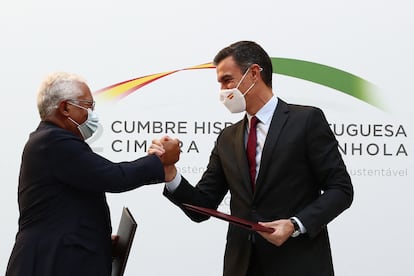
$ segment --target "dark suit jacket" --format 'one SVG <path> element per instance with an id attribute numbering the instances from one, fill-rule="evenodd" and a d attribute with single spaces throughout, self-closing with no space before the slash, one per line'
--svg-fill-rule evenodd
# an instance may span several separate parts
<path id="1" fill-rule="evenodd" d="M 182 208 L 181 203 L 188 203 L 216 209 L 229 190 L 231 195 L 230 208 L 232 215 L 255 221 L 270 221 L 297 216 L 307 229 L 307 233 L 295 238 L 289 238 L 282 246 L 278 247 L 268 242 L 257 234 L 230 224 L 228 230 L 224 264 L 224 276 L 245 276 L 249 265 L 252 249 L 257 257 L 256 261 L 266 275 L 313 275 L 318 276 L 333 275 L 333 267 L 327 229 L 327 224 L 344 210 L 350 206 L 353 198 L 353 187 L 345 166 L 337 147 L 337 142 L 321 110 L 314 107 L 301 106 L 287 104 L 279 99 L 277 108 L 273 116 L 264 147 L 254 195 L 249 180 L 249 172 L 244 141 L 247 118 L 223 130 L 218 137 L 206 171 L 194 189 L 184 178 L 173 195 L 165 189 L 164 194 L 172 201 Z M 209 217 L 183 209 L 193 221 L 202 221 Z"/>
<path id="2" fill-rule="evenodd" d="M 7 276 L 28 276 L 32 275 L 45 276 L 69 275 L 102 276 L 111 274 L 111 226 L 109 209 L 106 201 L 105 192 L 121 192 L 133 189 L 142 185 L 164 181 L 164 171 L 160 159 L 153 154 L 131 162 L 114 163 L 94 153 L 87 143 L 72 133 L 47 122 L 41 122 L 38 128 L 30 136 L 23 153 L 19 180 L 18 199 L 20 215 L 19 220 L 19 228 L 6 273 Z"/>

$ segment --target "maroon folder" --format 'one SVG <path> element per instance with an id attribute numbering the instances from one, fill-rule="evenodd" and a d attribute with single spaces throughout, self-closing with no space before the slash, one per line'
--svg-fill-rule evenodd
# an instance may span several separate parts
<path id="1" fill-rule="evenodd" d="M 264 232 L 273 233 L 274 229 L 273 228 L 265 227 L 255 222 L 253 222 L 237 217 L 220 212 L 216 210 L 187 204 L 182 204 L 189 210 L 193 211 L 218 218 L 219 219 L 223 220 L 236 225 L 250 230 Z"/>

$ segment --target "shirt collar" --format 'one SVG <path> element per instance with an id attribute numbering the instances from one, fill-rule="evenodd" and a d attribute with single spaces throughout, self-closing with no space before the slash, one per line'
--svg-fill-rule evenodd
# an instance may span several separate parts
<path id="1" fill-rule="evenodd" d="M 259 121 L 262 123 L 266 125 L 269 124 L 276 108 L 278 103 L 278 98 L 273 95 L 271 99 L 254 115 L 259 119 Z M 251 115 L 246 112 L 249 123 L 253 115 Z"/>

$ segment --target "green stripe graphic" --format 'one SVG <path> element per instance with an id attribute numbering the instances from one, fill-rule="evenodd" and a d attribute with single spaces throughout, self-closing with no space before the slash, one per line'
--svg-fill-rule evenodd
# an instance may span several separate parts
<path id="1" fill-rule="evenodd" d="M 309 81 L 332 88 L 354 97 L 378 108 L 384 110 L 384 107 L 378 98 L 380 96 L 376 93 L 379 89 L 375 85 L 355 75 L 335 68 L 320 64 L 301 60 L 282 58 L 271 58 L 273 69 L 273 73 L 289 76 Z"/>

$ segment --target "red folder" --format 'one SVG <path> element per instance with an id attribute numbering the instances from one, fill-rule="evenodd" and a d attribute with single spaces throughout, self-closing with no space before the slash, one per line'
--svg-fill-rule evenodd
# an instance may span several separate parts
<path id="1" fill-rule="evenodd" d="M 215 217 L 219 219 L 223 220 L 236 225 L 250 230 L 264 232 L 273 233 L 274 229 L 273 228 L 265 227 L 255 222 L 253 222 L 237 217 L 220 212 L 216 210 L 187 204 L 182 204 L 189 210 L 197 212 L 203 214 Z"/>

